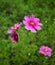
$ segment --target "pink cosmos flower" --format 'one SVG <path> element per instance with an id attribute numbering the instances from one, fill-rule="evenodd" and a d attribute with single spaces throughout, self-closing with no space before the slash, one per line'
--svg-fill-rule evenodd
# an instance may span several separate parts
<path id="1" fill-rule="evenodd" d="M 46 56 L 52 57 L 51 56 L 52 49 L 47 46 L 41 46 L 41 47 L 39 51 L 40 53 Z"/>
<path id="2" fill-rule="evenodd" d="M 30 32 L 34 32 L 34 34 L 37 30 L 41 30 L 42 23 L 40 23 L 40 19 L 39 18 L 35 18 L 35 16 L 33 15 L 29 16 L 25 16 L 23 21 L 23 25 L 24 24 L 26 29 L 32 31 Z"/>
<path id="3" fill-rule="evenodd" d="M 13 34 L 11 34 L 11 41 L 15 43 L 19 42 L 18 41 L 18 36 L 19 36 L 17 32 L 13 32 Z"/>
<path id="4" fill-rule="evenodd" d="M 16 24 L 11 28 L 14 30 L 20 29 L 20 24 L 16 23 L 18 24 Z"/>
<path id="5" fill-rule="evenodd" d="M 10 34 L 19 29 L 20 29 L 20 25 L 22 24 L 17 24 L 19 23 L 15 24 L 13 27 L 12 26 L 10 30 L 8 30 L 9 35 Z"/>

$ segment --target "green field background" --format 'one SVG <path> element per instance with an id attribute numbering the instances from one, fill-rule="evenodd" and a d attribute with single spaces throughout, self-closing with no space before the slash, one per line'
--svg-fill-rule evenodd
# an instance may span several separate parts
<path id="1" fill-rule="evenodd" d="M 0 0 L 0 65 L 55 65 L 55 0 Z M 31 15 L 33 14 L 37 17 L 39 17 L 42 24 L 43 24 L 42 29 L 41 31 L 37 31 L 37 33 L 34 33 L 27 31 L 24 27 L 23 25 L 19 31 L 18 30 L 19 34 L 19 37 L 20 41 L 16 44 L 12 43 L 12 42 L 9 37 L 9 34 L 7 32 L 11 27 L 12 26 L 16 23 L 19 23 L 23 21 L 25 15 Z M 38 52 L 40 47 L 43 45 L 45 45 L 50 47 L 51 49 L 52 47 L 52 56 L 50 58 L 48 57 L 43 56 L 43 55 Z"/>

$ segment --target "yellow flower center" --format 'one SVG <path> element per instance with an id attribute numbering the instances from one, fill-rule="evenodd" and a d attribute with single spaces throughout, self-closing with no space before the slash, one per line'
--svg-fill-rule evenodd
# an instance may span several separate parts
<path id="1" fill-rule="evenodd" d="M 34 22 L 30 22 L 31 25 L 34 25 Z"/>
<path id="2" fill-rule="evenodd" d="M 14 30 L 17 30 L 17 27 L 15 27 Z"/>
<path id="3" fill-rule="evenodd" d="M 45 52 L 49 51 L 47 50 L 49 49 L 44 49 Z"/>

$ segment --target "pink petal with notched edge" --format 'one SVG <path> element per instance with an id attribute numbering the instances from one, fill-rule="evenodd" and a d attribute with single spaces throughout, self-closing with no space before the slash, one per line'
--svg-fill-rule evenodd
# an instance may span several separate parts
<path id="1" fill-rule="evenodd" d="M 29 16 L 25 16 L 24 18 L 25 20 L 29 20 Z"/>
<path id="2" fill-rule="evenodd" d="M 8 30 L 9 35 L 10 34 L 14 32 L 14 30 L 10 29 L 11 30 Z"/>
<path id="3" fill-rule="evenodd" d="M 23 19 L 23 24 L 28 25 L 29 25 L 29 22 L 24 20 Z"/>
<path id="4" fill-rule="evenodd" d="M 36 33 L 36 30 L 33 28 L 32 27 L 31 32 Z"/>
<path id="5" fill-rule="evenodd" d="M 43 26 L 43 24 L 42 23 L 38 23 L 39 26 Z"/>
<path id="6" fill-rule="evenodd" d="M 33 15 L 32 14 L 29 18 L 30 20 L 34 20 L 35 16 Z"/>
<path id="7" fill-rule="evenodd" d="M 24 27 L 28 30 L 32 30 L 30 31 L 36 33 L 36 31 L 33 27 L 29 27 L 28 25 Z"/>
<path id="8" fill-rule="evenodd" d="M 52 54 L 51 53 L 47 53 L 47 54 L 50 58 Z"/>
<path id="9" fill-rule="evenodd" d="M 26 29 L 29 30 L 30 30 L 30 27 L 29 26 L 25 26 Z"/>
<path id="10" fill-rule="evenodd" d="M 20 23 L 19 25 L 18 23 L 14 25 L 14 29 L 16 26 L 16 28 L 20 28 Z"/>
<path id="11" fill-rule="evenodd" d="M 40 19 L 38 18 L 34 18 L 35 23 L 36 22 L 40 22 Z"/>
<path id="12" fill-rule="evenodd" d="M 41 27 L 39 26 L 34 26 L 36 30 L 41 30 Z"/>

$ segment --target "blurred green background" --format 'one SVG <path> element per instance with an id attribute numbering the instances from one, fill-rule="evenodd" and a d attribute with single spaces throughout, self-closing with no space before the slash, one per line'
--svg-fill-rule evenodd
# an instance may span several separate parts
<path id="1" fill-rule="evenodd" d="M 55 0 L 0 0 L 0 65 L 55 65 Z M 37 32 L 36 34 L 29 32 L 27 30 L 26 31 L 22 25 L 21 29 L 17 32 L 19 32 L 19 37 L 20 41 L 16 44 L 12 43 L 10 39 L 9 38 L 9 34 L 8 36 L 7 30 L 9 30 L 11 26 L 12 26 L 16 23 L 19 23 L 23 21 L 25 15 L 30 15 L 33 14 L 37 17 L 39 17 L 42 24 L 43 24 L 42 29 L 42 30 Z M 53 51 L 52 52 L 52 56 L 49 58 L 47 58 L 40 54 L 39 55 L 39 51 L 38 53 L 39 49 L 42 45 L 46 45 L 50 47 L 50 49 L 51 47 Z"/>

